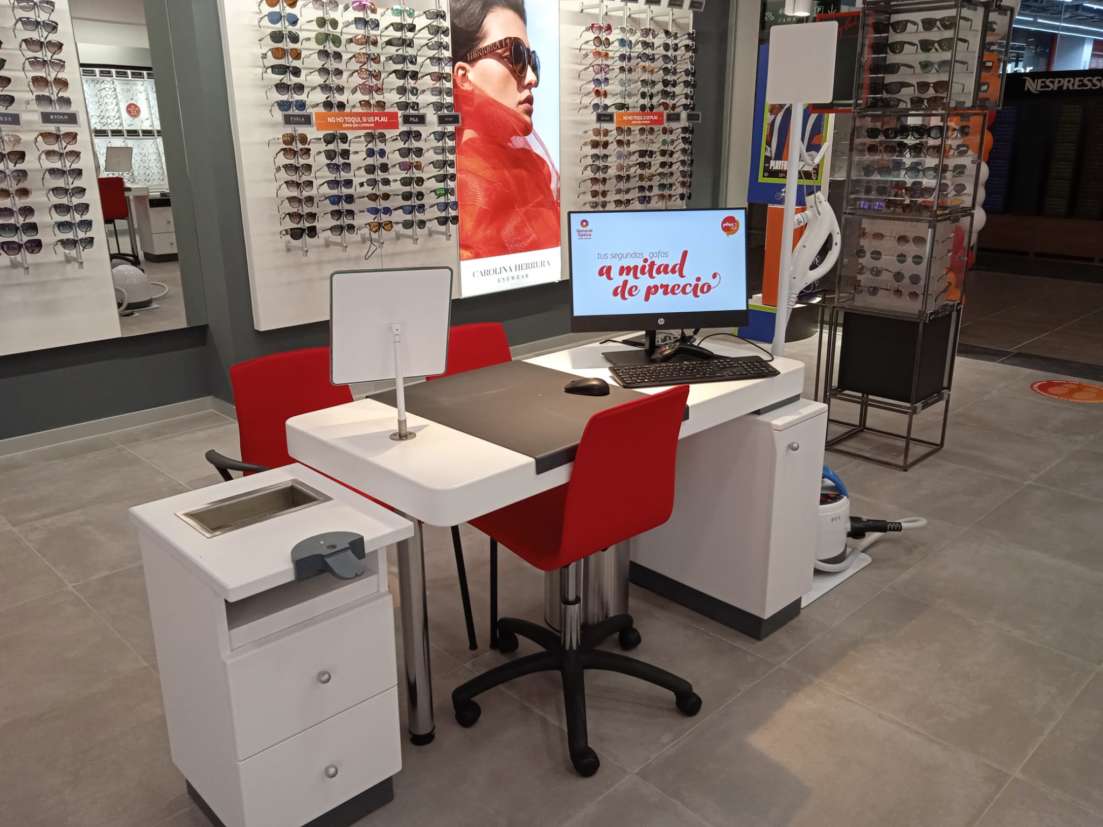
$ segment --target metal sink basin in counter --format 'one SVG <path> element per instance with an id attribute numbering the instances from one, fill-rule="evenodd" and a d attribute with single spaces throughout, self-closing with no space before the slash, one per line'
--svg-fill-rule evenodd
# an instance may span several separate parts
<path id="1" fill-rule="evenodd" d="M 208 538 L 215 537 L 277 517 L 293 513 L 330 500 L 329 496 L 298 480 L 293 479 L 215 501 L 198 508 L 176 513 L 180 518 Z"/>

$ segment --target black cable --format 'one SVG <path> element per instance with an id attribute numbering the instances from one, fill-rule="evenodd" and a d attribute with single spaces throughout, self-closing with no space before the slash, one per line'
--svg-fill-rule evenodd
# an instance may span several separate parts
<path id="1" fill-rule="evenodd" d="M 697 342 L 698 345 L 703 345 L 704 342 L 711 338 L 718 336 L 726 336 L 740 340 L 766 354 L 769 358 L 764 361 L 771 362 L 774 360 L 774 355 L 768 350 L 757 343 L 742 336 L 725 332 L 717 332 L 704 337 Z"/>

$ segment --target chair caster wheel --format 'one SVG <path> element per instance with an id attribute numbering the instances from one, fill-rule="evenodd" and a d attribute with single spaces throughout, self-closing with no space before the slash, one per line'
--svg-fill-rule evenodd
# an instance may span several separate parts
<path id="1" fill-rule="evenodd" d="M 618 634 L 618 639 L 619 645 L 622 650 L 629 651 L 638 647 L 642 641 L 641 635 L 637 629 L 633 627 L 621 630 Z"/>
<path id="2" fill-rule="evenodd" d="M 464 728 L 470 728 L 478 721 L 481 715 L 481 708 L 475 701 L 471 700 L 454 703 L 455 720 Z"/>
<path id="3" fill-rule="evenodd" d="M 676 705 L 680 712 L 687 716 L 692 717 L 698 714 L 702 706 L 702 698 L 692 691 L 685 694 L 676 695 Z"/>
<path id="4" fill-rule="evenodd" d="M 500 653 L 507 654 L 514 652 L 518 649 L 519 643 L 517 635 L 511 632 L 505 632 L 499 631 L 497 648 Z"/>
<path id="5" fill-rule="evenodd" d="M 597 755 L 592 749 L 587 747 L 587 749 L 571 754 L 571 761 L 577 773 L 583 777 L 591 777 L 597 772 L 600 766 L 600 761 Z"/>

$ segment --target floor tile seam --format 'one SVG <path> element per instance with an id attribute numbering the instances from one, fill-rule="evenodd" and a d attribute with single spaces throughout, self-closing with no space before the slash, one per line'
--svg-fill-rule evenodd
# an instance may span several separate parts
<path id="1" fill-rule="evenodd" d="M 993 809 L 1001 797 L 1016 779 L 1016 775 L 1009 775 L 995 795 L 988 803 L 980 814 L 970 825 L 970 827 L 979 827 L 987 816 L 989 812 Z"/>
<path id="2" fill-rule="evenodd" d="M 921 603 L 933 609 L 965 619 L 972 623 L 994 629 L 1020 641 L 1068 658 L 1084 666 L 1089 670 L 1103 670 L 1103 661 L 1099 664 L 1079 654 L 1059 648 L 1043 641 L 1032 637 L 1021 631 L 1003 624 L 991 618 L 974 616 L 937 598 L 933 600 L 907 593 L 898 588 L 901 577 L 885 588 L 891 589 L 893 593 L 907 599 Z"/>
<path id="3" fill-rule="evenodd" d="M 140 559 L 119 568 L 100 573 L 82 580 L 73 582 L 68 584 L 75 589 L 95 582 L 104 578 L 119 574 L 142 566 L 142 562 Z"/>
<path id="4" fill-rule="evenodd" d="M 1025 758 L 1019 763 L 1014 772 L 1016 776 L 1028 780 L 1022 773 L 1026 766 L 1057 727 L 1065 718 L 1074 705 L 1086 691 L 1092 680 L 1096 677 L 1096 673 L 1089 673 L 1078 690 L 1072 696 L 1061 712 L 1043 732 Z"/>
<path id="5" fill-rule="evenodd" d="M 1103 496 L 1095 496 L 1077 491 L 1071 491 L 1033 479 L 1029 483 L 1056 493 L 1074 496 L 1094 502 L 1103 503 Z M 1050 466 L 1046 471 L 1052 470 L 1054 466 Z"/>
<path id="6" fill-rule="evenodd" d="M 102 436 L 106 436 L 119 447 L 124 447 L 128 444 L 135 445 L 142 445 L 192 433 L 203 430 L 222 427 L 227 424 L 235 424 L 235 420 L 231 419 L 220 412 L 213 409 L 198 412 L 206 415 L 212 413 L 224 419 L 225 423 L 199 425 L 170 433 L 127 443 L 120 442 L 118 438 L 129 431 L 147 427 L 154 425 L 167 423 L 198 415 L 194 413 L 161 419 L 142 425 L 105 432 Z"/>
<path id="7" fill-rule="evenodd" d="M 188 491 L 192 490 L 189 486 L 187 481 L 180 479 L 165 469 L 161 467 L 152 461 L 136 453 L 133 449 L 126 445 L 119 445 L 118 447 L 140 460 L 145 464 L 160 474 L 175 482 Z"/>
<path id="8" fill-rule="evenodd" d="M 99 454 L 109 453 L 120 447 L 112 441 L 109 445 L 89 451 L 72 455 L 42 460 L 31 465 L 23 466 L 15 471 L 21 471 L 81 459 Z M 107 433 L 102 435 L 81 437 L 12 453 L 10 454 L 0 455 L 0 464 L 7 460 L 29 453 L 49 450 L 54 448 L 101 437 L 107 437 Z"/>
<path id="9" fill-rule="evenodd" d="M 880 710 L 857 698 L 835 685 L 821 679 L 796 670 L 790 667 L 789 672 L 810 681 L 822 689 L 857 705 L 863 709 L 886 721 L 897 725 L 928 741 L 939 745 L 951 751 L 968 757 L 1005 776 L 1015 777 L 1013 771 L 1000 767 L 987 758 L 959 745 L 953 744 L 925 730 L 890 713 Z"/>
<path id="10" fill-rule="evenodd" d="M 1039 476 L 1050 470 L 1077 450 L 1078 446 L 1074 444 L 1069 446 L 1050 463 L 1031 475 L 1012 475 L 1008 473 L 986 469 L 980 472 L 1008 481 L 1018 482 L 1033 481 Z M 940 460 L 949 464 L 972 470 L 977 470 L 974 465 L 956 459 L 950 454 L 939 452 L 937 455 Z M 1023 434 L 1010 430 L 1006 432 L 1020 438 L 1028 438 Z M 991 431 L 993 429 L 983 429 Z"/>
<path id="11" fill-rule="evenodd" d="M 170 824 L 178 817 L 190 811 L 194 805 L 189 803 L 184 806 L 167 817 L 150 826 L 153 827 L 163 827 Z"/>
<path id="12" fill-rule="evenodd" d="M 702 824 L 711 825 L 713 823 L 701 813 L 696 810 L 687 802 L 681 801 L 660 788 L 646 779 L 643 778 L 636 773 L 632 773 L 638 780 L 667 800 L 682 808 L 700 820 Z"/>
<path id="13" fill-rule="evenodd" d="M 1074 318 L 1074 319 L 1059 325 L 1049 332 L 1051 334 L 1060 332 L 1071 325 L 1084 320 L 1098 312 L 1100 308 L 1098 307 L 1094 309 Z"/>
<path id="14" fill-rule="evenodd" d="M 1015 779 L 1037 788 L 1059 800 L 1077 807 L 1094 816 L 1099 817 L 1103 822 L 1103 808 L 1093 805 L 1052 786 L 1041 780 L 1019 773 L 1015 775 Z"/>
<path id="15" fill-rule="evenodd" d="M 700 720 L 695 722 L 687 731 L 664 747 L 634 772 L 642 777 L 642 773 L 666 755 L 676 749 L 701 728 L 708 721 L 719 716 L 729 707 L 750 691 L 782 668 L 781 664 L 771 664 L 769 669 L 761 676 L 749 683 L 730 698 Z"/>
<path id="16" fill-rule="evenodd" d="M 115 627 L 112 623 L 87 600 L 80 593 L 75 587 L 69 587 L 77 597 L 89 610 L 96 618 L 106 626 L 117 639 L 123 643 L 128 650 L 136 656 L 141 664 L 146 668 L 153 670 L 153 664 L 149 663 L 137 650 Z"/>
<path id="17" fill-rule="evenodd" d="M 565 827 L 569 827 L 570 823 L 579 819 L 616 791 L 621 787 L 629 782 L 632 777 L 640 778 L 634 773 L 629 772 L 625 776 L 599 795 L 596 799 L 587 804 L 580 810 L 565 821 L 560 823 Z M 639 780 L 644 781 L 641 777 Z"/>
<path id="18" fill-rule="evenodd" d="M 942 606 L 920 598 L 893 589 L 894 596 L 934 609 L 973 626 L 994 631 L 1018 642 L 1060 657 L 1066 661 L 1071 661 L 1070 665 L 1083 670 L 1084 676 L 1082 684 L 1070 695 L 1066 706 L 1054 720 L 1053 725 L 1065 714 L 1090 681 L 1101 671 L 1101 667 L 1095 663 L 1082 657 L 1025 637 L 990 621 L 975 617 L 949 606 Z M 816 674 L 787 661 L 783 665 L 810 678 L 816 679 Z M 832 629 L 836 629 L 860 610 L 868 607 L 874 601 L 871 599 Z M 886 592 L 887 588 L 875 597 L 879 597 Z M 805 645 L 801 652 L 809 647 Z"/>

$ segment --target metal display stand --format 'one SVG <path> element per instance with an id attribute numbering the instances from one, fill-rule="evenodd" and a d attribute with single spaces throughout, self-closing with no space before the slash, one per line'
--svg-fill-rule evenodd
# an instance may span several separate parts
<path id="1" fill-rule="evenodd" d="M 965 285 L 989 105 L 998 104 L 1001 67 L 989 30 L 989 6 L 969 0 L 874 0 L 864 6 L 843 223 L 843 247 L 833 300 L 822 308 L 816 372 L 817 391 L 829 407 L 829 424 L 843 429 L 826 440 L 831 450 L 904 470 L 938 452 L 945 444 L 954 364 L 960 332 Z M 846 443 L 867 432 L 901 442 L 900 461 L 875 457 Z M 919 438 L 915 432 L 915 416 L 939 404 L 943 406 L 938 439 Z M 888 411 L 906 417 L 902 433 L 870 425 L 870 410 Z M 838 418 L 838 402 L 857 405 L 857 422 Z M 998 30 L 1010 31 L 1009 17 L 1000 10 Z"/>

